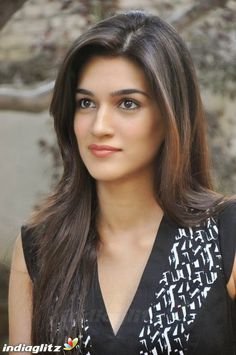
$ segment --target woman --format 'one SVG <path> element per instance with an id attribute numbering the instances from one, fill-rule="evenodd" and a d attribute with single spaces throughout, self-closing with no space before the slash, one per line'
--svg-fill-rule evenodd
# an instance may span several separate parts
<path id="1" fill-rule="evenodd" d="M 71 352 L 87 354 L 136 354 L 235 354 L 235 329 L 236 263 L 235 252 L 236 236 L 235 199 L 215 193 L 212 188 L 206 139 L 206 124 L 192 60 L 186 47 L 174 29 L 158 17 L 138 11 L 131 11 L 105 19 L 80 36 L 68 52 L 57 77 L 51 108 L 64 166 L 63 175 L 55 191 L 23 227 L 16 243 L 12 265 L 9 296 L 10 344 L 53 344 L 62 346 L 68 338 L 81 336 L 77 345 Z"/>

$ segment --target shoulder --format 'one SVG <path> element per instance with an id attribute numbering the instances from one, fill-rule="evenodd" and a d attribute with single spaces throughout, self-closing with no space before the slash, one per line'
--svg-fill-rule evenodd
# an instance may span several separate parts
<path id="1" fill-rule="evenodd" d="M 13 254 L 13 261 L 18 270 L 20 270 L 28 274 L 32 281 L 33 279 L 35 274 L 36 260 L 36 255 L 34 241 L 34 236 L 31 229 L 29 229 L 27 225 L 22 225 L 21 227 L 21 231 L 18 236 L 15 242 Z"/>
<path id="2" fill-rule="evenodd" d="M 230 200 L 224 203 L 222 208 L 219 214 L 219 218 L 220 220 L 226 218 L 232 218 L 233 221 L 236 221 L 236 198 L 232 200 Z"/>
<path id="3" fill-rule="evenodd" d="M 22 243 L 22 237 L 21 233 L 19 233 L 15 241 L 13 251 L 12 259 L 12 263 L 11 267 L 14 271 L 23 273 L 28 275 L 28 271 L 25 259 Z"/>
<path id="4" fill-rule="evenodd" d="M 219 240 L 223 261 L 223 265 L 227 286 L 229 293 L 232 298 L 236 299 L 236 202 L 235 200 L 229 201 L 223 209 L 219 214 L 218 218 L 219 236 Z"/>
<path id="5" fill-rule="evenodd" d="M 219 213 L 218 218 L 218 223 L 220 240 L 222 248 L 227 249 L 233 249 L 234 253 L 235 252 L 236 246 L 236 202 L 234 199 L 233 201 L 229 201 Z"/>
<path id="6" fill-rule="evenodd" d="M 9 330 L 9 343 L 12 344 L 26 343 L 30 344 L 31 323 L 32 315 L 31 311 L 32 301 L 32 293 L 33 287 L 27 268 L 24 257 L 21 234 L 20 232 L 15 241 L 13 251 L 10 274 L 9 282 L 8 295 L 8 308 Z"/>

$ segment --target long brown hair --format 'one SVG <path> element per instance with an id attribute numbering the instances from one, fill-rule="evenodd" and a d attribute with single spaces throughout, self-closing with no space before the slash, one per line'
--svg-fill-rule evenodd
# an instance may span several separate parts
<path id="1" fill-rule="evenodd" d="M 206 122 L 198 87 L 194 68 L 190 54 L 182 40 L 173 27 L 158 17 L 141 11 L 131 11 L 117 14 L 98 23 L 78 38 L 68 52 L 61 66 L 56 82 L 50 111 L 54 119 L 55 129 L 64 167 L 64 172 L 53 194 L 46 199 L 38 211 L 35 211 L 27 225 L 37 249 L 37 272 L 34 279 L 32 335 L 32 344 L 50 343 L 63 344 L 66 336 L 77 336 L 80 331 L 86 297 L 95 268 L 97 243 L 99 238 L 96 229 L 97 198 L 95 181 L 89 174 L 80 156 L 73 126 L 75 107 L 75 92 L 79 76 L 84 64 L 94 55 L 123 56 L 139 64 L 146 75 L 165 121 L 167 134 L 160 148 L 156 161 L 155 189 L 157 198 L 167 216 L 182 226 L 192 226 L 200 223 L 210 216 L 219 212 L 230 198 L 214 192 L 210 172 L 210 165 L 206 137 Z M 75 316 L 78 322 L 72 324 Z"/>

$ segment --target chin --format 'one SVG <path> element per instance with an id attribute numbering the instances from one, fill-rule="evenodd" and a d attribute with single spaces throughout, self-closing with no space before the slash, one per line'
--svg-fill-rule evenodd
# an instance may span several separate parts
<path id="1" fill-rule="evenodd" d="M 96 180 L 97 181 L 104 181 L 110 182 L 122 179 L 124 176 L 125 175 L 120 172 L 114 171 L 114 169 L 107 169 L 103 168 L 99 169 L 97 168 L 89 169 L 87 166 L 87 169 L 92 178 Z"/>

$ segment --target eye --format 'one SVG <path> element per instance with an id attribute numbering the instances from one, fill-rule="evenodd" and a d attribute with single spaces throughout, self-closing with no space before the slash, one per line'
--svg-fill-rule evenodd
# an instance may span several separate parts
<path id="1" fill-rule="evenodd" d="M 76 104 L 77 108 L 85 109 L 90 108 L 94 108 L 95 106 L 94 102 L 88 98 L 83 98 L 79 100 L 78 100 Z M 91 105 L 92 104 L 94 105 Z"/>
<path id="2" fill-rule="evenodd" d="M 138 108 L 139 106 L 139 104 L 133 100 L 129 99 L 126 99 L 122 101 L 120 107 L 127 110 L 133 110 Z"/>

